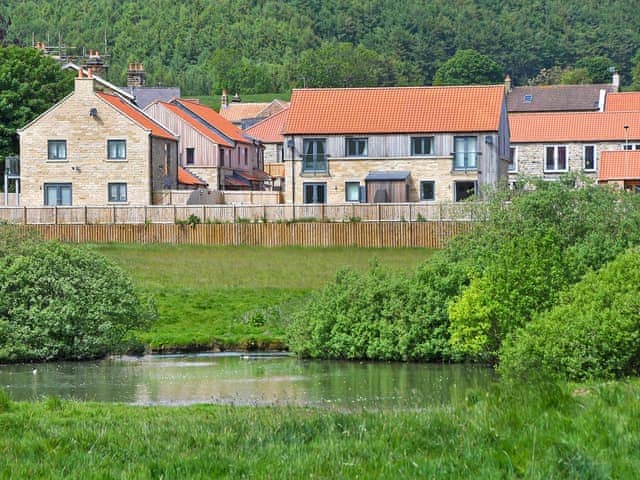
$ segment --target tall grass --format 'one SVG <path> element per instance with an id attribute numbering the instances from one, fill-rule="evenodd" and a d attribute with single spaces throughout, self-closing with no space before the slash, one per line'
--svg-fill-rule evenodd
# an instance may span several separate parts
<path id="1" fill-rule="evenodd" d="M 19 403 L 0 413 L 0 452 L 0 477 L 5 478 L 270 478 L 436 478 L 440 479 L 487 478 L 565 479 L 640 478 L 640 382 L 613 383 L 584 388 L 553 385 L 526 387 L 502 386 L 481 395 L 471 395 L 461 404 L 414 411 L 370 411 L 348 412 L 302 408 L 258 408 L 203 405 L 181 408 L 88 404 L 51 400 L 33 404 Z"/>
<path id="2" fill-rule="evenodd" d="M 284 325 L 279 320 L 291 310 L 312 290 L 320 288 L 334 278 L 339 269 L 349 267 L 359 270 L 367 269 L 374 257 L 382 265 L 391 269 L 408 271 L 431 255 L 431 251 L 422 249 L 303 248 L 299 247 L 276 248 L 154 245 L 111 245 L 94 245 L 96 250 L 114 260 L 130 273 L 140 292 L 155 298 L 159 312 L 159 321 L 147 331 L 136 332 L 137 338 L 156 350 L 228 348 L 283 348 Z"/>

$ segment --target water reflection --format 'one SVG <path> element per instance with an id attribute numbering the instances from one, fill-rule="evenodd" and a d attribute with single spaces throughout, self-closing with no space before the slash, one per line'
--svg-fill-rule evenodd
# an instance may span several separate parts
<path id="1" fill-rule="evenodd" d="M 38 365 L 35 374 L 32 365 L 0 365 L 0 385 L 16 400 L 31 400 L 49 396 L 104 402 L 118 402 L 142 405 L 183 405 L 197 403 L 211 403 L 245 405 L 287 405 L 332 406 L 339 408 L 419 408 L 435 404 L 444 404 L 463 399 L 469 388 L 482 389 L 494 380 L 493 372 L 486 368 L 456 365 L 321 361 L 303 361 L 288 356 L 225 354 L 202 354 L 165 356 L 121 357 L 95 362 L 64 362 Z"/>

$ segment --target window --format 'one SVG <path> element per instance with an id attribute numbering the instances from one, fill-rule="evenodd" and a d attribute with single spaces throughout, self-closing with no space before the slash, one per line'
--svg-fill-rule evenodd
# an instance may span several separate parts
<path id="1" fill-rule="evenodd" d="M 411 155 L 415 156 L 424 155 L 433 155 L 433 137 L 411 137 Z"/>
<path id="2" fill-rule="evenodd" d="M 68 205 L 72 204 L 72 183 L 44 183 L 44 204 L 48 206 Z"/>
<path id="3" fill-rule="evenodd" d="M 640 150 L 640 144 L 625 143 L 622 147 L 624 151 L 625 150 Z"/>
<path id="4" fill-rule="evenodd" d="M 248 164 L 248 149 L 246 148 L 244 148 L 244 163 L 246 167 Z"/>
<path id="5" fill-rule="evenodd" d="M 48 160 L 63 160 L 67 158 L 66 140 L 48 140 Z"/>
<path id="6" fill-rule="evenodd" d="M 511 172 L 517 172 L 518 168 L 517 161 L 517 147 L 510 146 L 510 154 L 509 158 L 508 171 Z"/>
<path id="7" fill-rule="evenodd" d="M 363 156 L 367 156 L 367 150 L 368 138 L 346 138 L 346 156 L 357 156 L 359 157 Z"/>
<path id="8" fill-rule="evenodd" d="M 220 166 L 223 167 L 225 166 L 225 150 L 221 149 L 219 150 L 220 162 Z"/>
<path id="9" fill-rule="evenodd" d="M 523 98 L 523 102 L 527 104 L 531 104 L 533 100 L 533 95 L 531 94 L 525 94 Z"/>
<path id="10" fill-rule="evenodd" d="M 455 182 L 454 195 L 454 200 L 457 202 L 465 200 L 469 198 L 477 193 L 477 182 L 473 181 L 461 181 Z"/>
<path id="11" fill-rule="evenodd" d="M 195 148 L 186 148 L 186 165 L 193 165 L 195 160 Z"/>
<path id="12" fill-rule="evenodd" d="M 107 145 L 108 155 L 108 159 L 122 160 L 126 159 L 126 140 L 108 140 Z"/>
<path id="13" fill-rule="evenodd" d="M 546 146 L 545 149 L 545 171 L 567 171 L 567 163 L 566 146 Z"/>
<path id="14" fill-rule="evenodd" d="M 303 161 L 302 172 L 327 172 L 327 161 L 325 139 L 303 139 Z"/>
<path id="15" fill-rule="evenodd" d="M 127 183 L 108 183 L 108 202 L 127 202 Z"/>
<path id="16" fill-rule="evenodd" d="M 454 139 L 454 170 L 460 170 L 477 169 L 477 136 L 456 136 Z"/>
<path id="17" fill-rule="evenodd" d="M 420 200 L 425 201 L 431 201 L 435 200 L 435 181 L 420 181 Z"/>
<path id="18" fill-rule="evenodd" d="M 585 171 L 593 171 L 596 169 L 595 154 L 595 147 L 592 145 L 584 145 L 583 162 L 583 167 Z"/>
<path id="19" fill-rule="evenodd" d="M 360 191 L 360 182 L 345 182 L 345 201 L 350 202 L 361 202 Z"/>
<path id="20" fill-rule="evenodd" d="M 303 200 L 305 204 L 322 203 L 326 203 L 326 183 L 303 183 Z"/>

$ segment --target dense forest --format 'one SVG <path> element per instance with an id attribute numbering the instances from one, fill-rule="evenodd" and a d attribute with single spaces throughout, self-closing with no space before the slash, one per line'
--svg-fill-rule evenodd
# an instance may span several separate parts
<path id="1" fill-rule="evenodd" d="M 110 61 L 109 80 L 124 84 L 128 62 L 144 62 L 149 85 L 180 85 L 186 94 L 212 94 L 224 87 L 246 93 L 285 91 L 293 87 L 388 85 L 427 85 L 432 83 L 437 69 L 460 49 L 473 49 L 489 57 L 514 78 L 515 84 L 525 84 L 544 70 L 575 68 L 586 57 L 604 57 L 623 74 L 623 83 L 630 84 L 634 56 L 640 46 L 640 18 L 637 14 L 637 0 L 613 0 L 605 2 L 593 0 L 271 0 L 187 0 L 180 2 L 172 0 L 52 0 L 46 1 L 0 0 L 0 31 L 5 43 L 31 44 L 32 40 L 103 51 L 106 38 Z"/>

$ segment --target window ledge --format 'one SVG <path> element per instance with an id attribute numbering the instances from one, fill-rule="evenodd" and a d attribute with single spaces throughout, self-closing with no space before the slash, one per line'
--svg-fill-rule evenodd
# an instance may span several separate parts
<path id="1" fill-rule="evenodd" d="M 59 163 L 68 163 L 71 161 L 68 159 L 48 159 L 47 158 L 46 163 L 54 163 L 52 164 Z"/>

